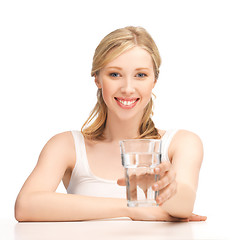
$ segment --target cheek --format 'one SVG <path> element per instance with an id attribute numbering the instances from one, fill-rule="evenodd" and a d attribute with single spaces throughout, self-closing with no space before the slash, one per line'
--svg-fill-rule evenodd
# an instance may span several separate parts
<path id="1" fill-rule="evenodd" d="M 111 101 L 110 97 L 111 98 L 113 93 L 110 87 L 109 87 L 105 85 L 103 85 L 102 88 L 102 93 L 103 99 L 105 102 L 107 106 L 109 101 L 110 102 Z"/>
<path id="2" fill-rule="evenodd" d="M 144 107 L 147 106 L 147 105 L 149 102 L 152 96 L 152 89 L 153 89 L 151 85 L 150 86 L 146 86 L 142 87 L 142 95 L 143 99 Z"/>
<path id="3" fill-rule="evenodd" d="M 142 86 L 141 90 L 142 88 L 142 95 L 146 98 L 150 98 L 152 93 L 153 88 L 151 84 L 148 85 L 148 84 L 144 86 Z"/>

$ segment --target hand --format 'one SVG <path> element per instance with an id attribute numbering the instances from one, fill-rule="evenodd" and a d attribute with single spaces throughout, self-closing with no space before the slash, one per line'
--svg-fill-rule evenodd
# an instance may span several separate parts
<path id="1" fill-rule="evenodd" d="M 155 191 L 160 191 L 159 194 L 159 196 L 157 196 L 156 201 L 159 205 L 161 205 L 166 201 L 176 194 L 177 187 L 176 178 L 176 174 L 172 167 L 172 164 L 169 162 L 164 162 L 160 164 L 154 169 L 154 170 L 156 174 L 159 174 L 160 178 L 157 182 L 153 184 L 152 189 Z"/>
<path id="2" fill-rule="evenodd" d="M 204 221 L 208 218 L 206 216 L 202 216 L 194 214 L 192 214 L 192 216 L 188 218 L 178 218 L 170 216 L 169 214 L 160 207 L 132 207 L 134 208 L 129 208 L 129 216 L 132 220 L 137 221 L 156 221 L 175 222 L 180 222 L 199 221 Z"/>
<path id="3" fill-rule="evenodd" d="M 207 219 L 207 217 L 205 216 L 197 215 L 193 213 L 188 219 L 188 221 L 206 221 Z"/>
<path id="4" fill-rule="evenodd" d="M 160 205 L 161 205 L 167 200 L 176 194 L 177 185 L 175 180 L 176 176 L 175 172 L 172 168 L 172 164 L 169 162 L 163 162 L 156 167 L 153 174 L 142 174 L 137 176 L 135 175 L 130 176 L 130 182 L 137 182 L 138 186 L 144 191 L 146 199 L 147 197 L 147 192 L 148 188 L 152 186 L 153 191 L 160 191 L 160 193 L 158 197 L 157 195 L 156 202 Z M 121 186 L 125 186 L 126 184 L 125 180 L 126 179 L 122 178 L 117 180 L 117 184 Z M 156 183 L 154 179 L 154 174 L 158 174 L 160 177 L 160 181 L 159 179 Z M 135 188 L 131 189 L 129 190 L 131 191 L 135 191 Z M 134 192 L 132 192 L 130 196 L 134 196 Z"/>

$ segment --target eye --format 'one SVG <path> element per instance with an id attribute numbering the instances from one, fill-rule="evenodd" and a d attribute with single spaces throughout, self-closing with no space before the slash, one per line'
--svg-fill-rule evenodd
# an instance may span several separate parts
<path id="1" fill-rule="evenodd" d="M 120 74 L 115 72 L 108 74 L 112 77 L 117 78 L 115 77 L 120 77 Z"/>
<path id="2" fill-rule="evenodd" d="M 136 76 L 136 77 L 141 78 L 147 77 L 148 76 L 144 73 L 138 73 Z"/>

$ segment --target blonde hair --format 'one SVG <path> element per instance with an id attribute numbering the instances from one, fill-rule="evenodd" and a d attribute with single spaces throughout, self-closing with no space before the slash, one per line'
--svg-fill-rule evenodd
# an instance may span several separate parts
<path id="1" fill-rule="evenodd" d="M 159 73 L 159 68 L 161 64 L 161 60 L 158 49 L 153 39 L 145 29 L 141 27 L 134 27 L 130 26 L 124 28 L 118 29 L 110 33 L 105 37 L 102 40 L 97 47 L 94 54 L 91 75 L 92 76 L 98 75 L 100 70 L 107 64 L 119 56 L 124 52 L 136 46 L 138 46 L 145 50 L 151 55 L 153 62 L 154 67 L 155 79 L 157 80 Z M 103 99 L 102 94 L 102 90 L 98 88 L 97 95 L 97 102 L 89 117 L 83 125 L 81 131 L 86 138 L 94 141 L 99 140 L 105 140 L 104 131 L 105 127 L 107 118 L 107 107 Z M 139 129 L 139 135 L 137 138 L 145 138 L 157 139 L 161 138 L 151 118 L 153 115 L 153 101 L 151 96 L 151 98 L 145 109 Z"/>

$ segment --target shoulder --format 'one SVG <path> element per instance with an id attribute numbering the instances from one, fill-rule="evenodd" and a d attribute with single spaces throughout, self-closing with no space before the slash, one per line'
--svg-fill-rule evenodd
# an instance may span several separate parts
<path id="1" fill-rule="evenodd" d="M 186 130 L 178 130 L 174 136 L 173 138 L 169 149 L 171 157 L 178 155 L 184 155 L 191 156 L 189 155 L 197 156 L 197 159 L 202 159 L 203 155 L 203 144 L 201 139 L 196 133 Z"/>
<path id="2" fill-rule="evenodd" d="M 71 131 L 67 131 L 65 132 L 59 133 L 50 138 L 42 150 L 41 155 L 40 153 L 40 158 L 47 158 L 44 156 L 52 156 L 58 160 L 58 161 L 61 160 L 65 162 L 66 164 L 67 165 L 72 166 L 75 158 L 75 153 L 74 142 L 73 137 Z"/>
<path id="3" fill-rule="evenodd" d="M 72 141 L 73 140 L 72 133 L 71 131 L 68 131 L 64 132 L 58 133 L 51 137 L 49 141 L 48 142 L 64 143 L 68 143 Z"/>
<path id="4" fill-rule="evenodd" d="M 175 135 L 175 139 L 177 143 L 178 146 L 176 147 L 181 147 L 185 144 L 186 145 L 191 145 L 195 146 L 196 145 L 198 147 L 202 147 L 202 143 L 201 139 L 196 133 L 186 130 L 179 130 Z"/>
<path id="5" fill-rule="evenodd" d="M 59 133 L 50 138 L 48 142 L 46 143 L 45 147 L 61 148 L 59 147 L 63 146 L 64 147 L 59 150 L 62 151 L 66 150 L 66 148 L 68 148 L 72 147 L 73 141 L 73 137 L 71 131 L 69 131 L 65 132 Z"/>

